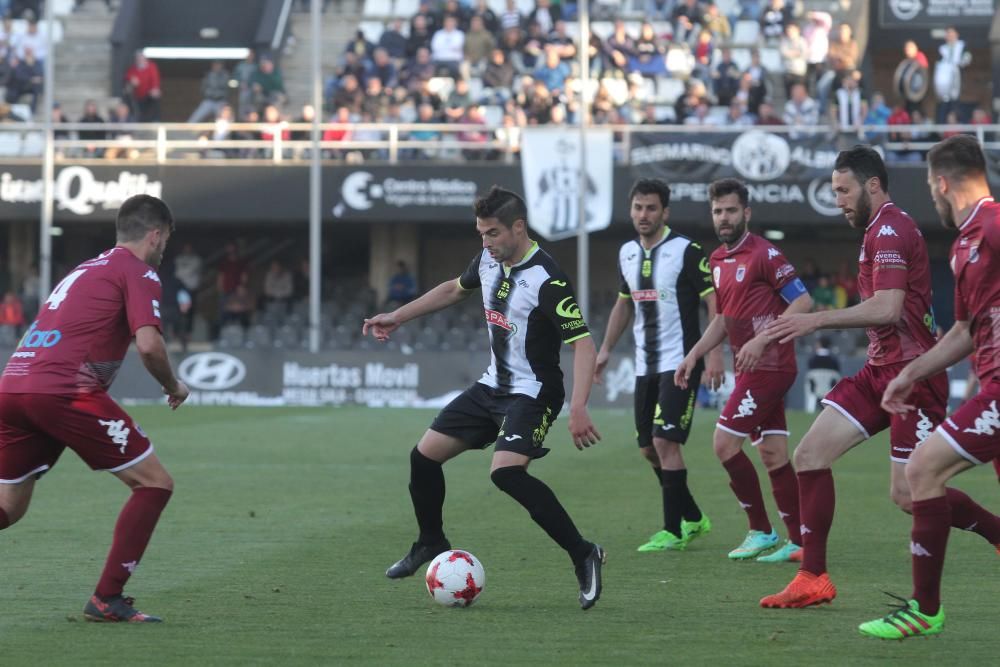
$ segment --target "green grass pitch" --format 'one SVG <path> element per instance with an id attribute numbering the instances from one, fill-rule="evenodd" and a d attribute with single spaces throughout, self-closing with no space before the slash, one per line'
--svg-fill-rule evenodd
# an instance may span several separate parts
<path id="1" fill-rule="evenodd" d="M 756 665 L 807 664 L 996 664 L 1000 643 L 1000 558 L 976 535 L 952 532 L 943 595 L 949 622 L 941 637 L 884 643 L 858 636 L 855 626 L 885 612 L 883 590 L 910 594 L 909 519 L 889 501 L 887 436 L 863 444 L 835 467 L 838 502 L 830 549 L 831 573 L 840 595 L 833 605 L 804 610 L 762 610 L 757 599 L 784 587 L 796 566 L 730 562 L 724 554 L 741 540 L 747 526 L 709 443 L 715 414 L 700 410 L 686 454 L 693 493 L 716 527 L 684 553 L 641 554 L 634 551 L 660 524 L 660 494 L 632 439 L 631 416 L 624 411 L 601 411 L 593 415 L 605 441 L 581 453 L 569 441 L 564 419 L 558 420 L 547 442 L 553 451 L 530 470 L 551 485 L 584 533 L 608 549 L 603 598 L 592 611 L 580 611 L 571 563 L 515 503 L 489 483 L 489 453 L 470 452 L 447 465 L 446 529 L 454 547 L 470 550 L 484 562 L 488 584 L 478 603 L 466 610 L 439 607 L 428 597 L 421 577 L 389 582 L 383 570 L 406 551 L 416 532 L 408 495 L 408 452 L 434 415 L 425 410 L 183 408 L 173 415 L 163 407 L 132 408 L 176 481 L 176 493 L 128 590 L 143 610 L 166 617 L 162 627 L 84 624 L 81 609 L 97 579 L 126 488 L 106 475 L 89 473 L 71 452 L 37 486 L 33 506 L 24 521 L 0 534 L 0 665 L 120 664 L 232 665 L 447 664 L 549 665 L 722 664 Z M 1000 488 L 989 466 L 964 474 L 957 484 L 990 508 L 1000 508 Z M 792 442 L 797 442 L 812 418 L 791 413 Z M 769 504 L 770 489 L 757 461 Z"/>

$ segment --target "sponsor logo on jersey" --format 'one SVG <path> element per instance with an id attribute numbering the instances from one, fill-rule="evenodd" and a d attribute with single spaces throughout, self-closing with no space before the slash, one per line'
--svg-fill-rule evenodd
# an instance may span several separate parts
<path id="1" fill-rule="evenodd" d="M 892 226 L 888 225 L 882 225 L 876 235 L 876 238 L 884 236 L 894 236 L 898 237 L 898 235 Z"/>
<path id="2" fill-rule="evenodd" d="M 141 277 L 149 279 L 159 284 L 162 283 L 157 273 L 151 269 L 150 269 Z"/>
<path id="3" fill-rule="evenodd" d="M 25 333 L 19 343 L 18 348 L 50 348 L 56 345 L 61 339 L 62 333 L 58 330 L 51 330 L 49 331 L 39 330 L 37 320 L 29 328 Z"/>
<path id="4" fill-rule="evenodd" d="M 651 260 L 647 258 L 648 259 L 644 259 L 641 268 L 641 273 L 642 277 L 649 278 L 652 274 L 652 264 Z"/>
<path id="5" fill-rule="evenodd" d="M 515 334 L 517 329 L 515 324 L 511 323 L 502 313 L 494 310 L 485 310 L 485 318 L 487 323 L 498 326 Z"/>
<path id="6" fill-rule="evenodd" d="M 741 282 L 744 280 L 746 272 L 746 267 L 743 265 L 739 265 L 737 269 L 735 276 L 736 282 Z"/>
<path id="7" fill-rule="evenodd" d="M 659 294 L 658 290 L 652 289 L 646 290 L 634 290 L 631 294 L 633 300 L 637 302 L 648 301 L 657 301 L 659 298 Z"/>
<path id="8" fill-rule="evenodd" d="M 770 260 L 778 256 L 780 253 L 776 248 L 772 247 L 769 247 L 767 253 L 768 260 Z"/>
<path id="9" fill-rule="evenodd" d="M 703 258 L 699 264 L 699 269 L 704 273 L 709 273 L 710 269 L 709 268 L 709 263 L 707 258 Z"/>
<path id="10" fill-rule="evenodd" d="M 874 263 L 878 264 L 899 265 L 906 266 L 906 261 L 901 252 L 894 250 L 880 250 L 875 253 L 873 259 Z"/>
<path id="11" fill-rule="evenodd" d="M 556 313 L 560 316 L 566 319 L 581 319 L 581 312 L 573 297 L 570 296 L 563 299 L 557 304 Z"/>
<path id="12" fill-rule="evenodd" d="M 790 264 L 785 264 L 777 269 L 775 275 L 777 280 L 781 280 L 781 279 L 794 273 L 794 267 Z"/>

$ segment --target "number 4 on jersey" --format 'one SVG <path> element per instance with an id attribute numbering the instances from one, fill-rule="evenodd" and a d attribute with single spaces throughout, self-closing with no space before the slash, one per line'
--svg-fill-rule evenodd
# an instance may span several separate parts
<path id="1" fill-rule="evenodd" d="M 56 310 L 67 297 L 70 288 L 76 280 L 86 272 L 86 269 L 78 269 L 67 275 L 56 287 L 45 302 L 49 310 Z"/>

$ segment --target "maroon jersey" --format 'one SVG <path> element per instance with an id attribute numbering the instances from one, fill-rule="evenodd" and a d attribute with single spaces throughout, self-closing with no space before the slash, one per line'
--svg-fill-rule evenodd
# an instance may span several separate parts
<path id="1" fill-rule="evenodd" d="M 761 237 L 747 232 L 732 250 L 722 245 L 711 254 L 710 263 L 717 296 L 717 312 L 723 316 L 734 358 L 741 347 L 753 338 L 773 320 L 783 313 L 788 305 L 781 295 L 782 290 L 797 279 L 794 268 L 776 247 Z M 774 342 L 767 347 L 756 368 L 761 371 L 796 371 L 796 361 L 793 343 L 782 344 Z"/>
<path id="2" fill-rule="evenodd" d="M 991 197 L 980 200 L 969 216 L 959 227 L 960 234 L 953 244 L 951 251 L 950 264 L 955 277 L 955 295 L 954 304 L 955 320 L 969 321 L 974 347 L 974 367 L 983 388 L 991 379 L 1000 378 L 1000 296 L 1000 206 Z"/>
<path id="3" fill-rule="evenodd" d="M 866 328 L 869 339 L 868 363 L 878 366 L 908 361 L 926 352 L 936 342 L 928 255 L 925 242 L 915 222 L 893 202 L 886 202 L 880 208 L 866 230 L 859 260 L 858 286 L 861 299 L 870 299 L 878 290 L 897 289 L 906 291 L 901 318 L 895 323 Z"/>
<path id="4" fill-rule="evenodd" d="M 135 331 L 144 326 L 161 327 L 160 311 L 161 283 L 156 271 L 125 248 L 115 247 L 80 265 L 60 282 L 41 306 L 37 317 L 19 343 L 0 378 L 0 393 L 72 394 L 107 390 L 121 365 Z"/>

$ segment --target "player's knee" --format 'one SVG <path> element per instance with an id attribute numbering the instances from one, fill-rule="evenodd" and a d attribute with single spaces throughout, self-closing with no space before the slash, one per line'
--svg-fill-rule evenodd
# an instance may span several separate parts
<path id="1" fill-rule="evenodd" d="M 738 454 L 742 447 L 742 441 L 736 441 L 734 438 L 723 435 L 717 430 L 713 439 L 713 450 L 720 461 L 724 462 Z"/>
<path id="2" fill-rule="evenodd" d="M 829 465 L 825 463 L 820 455 L 810 447 L 806 446 L 805 443 L 801 443 L 795 450 L 792 458 L 794 467 L 796 471 L 801 472 L 829 467 Z"/>
<path id="3" fill-rule="evenodd" d="M 783 447 L 769 447 L 762 444 L 759 447 L 759 453 L 762 463 L 768 471 L 775 470 L 784 466 L 788 461 L 788 457 L 787 448 Z"/>
<path id="4" fill-rule="evenodd" d="M 495 486 L 509 495 L 511 494 L 518 484 L 527 474 L 526 470 L 521 466 L 508 466 L 494 469 L 490 474 L 491 480 Z"/>
<path id="5" fill-rule="evenodd" d="M 658 468 L 660 467 L 660 459 L 658 454 L 652 446 L 648 446 L 646 447 L 640 447 L 640 453 L 644 459 L 648 461 L 653 467 Z"/>
<path id="6" fill-rule="evenodd" d="M 926 495 L 926 490 L 935 485 L 935 476 L 922 462 L 921 458 L 914 453 L 914 455 L 905 467 L 905 477 L 911 493 L 914 491 L 920 492 L 921 495 Z"/>
<path id="7" fill-rule="evenodd" d="M 892 487 L 890 490 L 890 496 L 894 504 L 905 513 L 912 513 L 912 500 L 910 490 L 897 487 Z"/>

